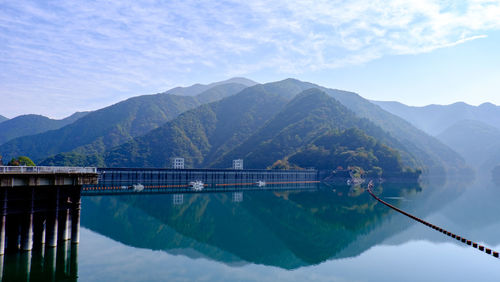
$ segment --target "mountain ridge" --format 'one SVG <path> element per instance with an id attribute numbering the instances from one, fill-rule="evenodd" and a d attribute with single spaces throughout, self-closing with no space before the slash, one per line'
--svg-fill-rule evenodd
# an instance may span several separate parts
<path id="1" fill-rule="evenodd" d="M 15 138 L 24 136 L 37 134 L 51 130 L 55 130 L 70 124 L 89 113 L 90 112 L 77 112 L 63 119 L 51 119 L 42 115 L 31 114 L 18 116 L 0 123 L 0 145 Z"/>

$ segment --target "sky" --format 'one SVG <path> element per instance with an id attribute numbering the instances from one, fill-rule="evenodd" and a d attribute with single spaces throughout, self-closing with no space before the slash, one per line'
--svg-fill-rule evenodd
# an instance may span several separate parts
<path id="1" fill-rule="evenodd" d="M 362 0 L 341 1 L 265 0 L 239 1 L 157 1 L 153 0 L 121 1 L 98 0 L 80 1 L 34 1 L 0 0 L 0 114 L 10 118 L 22 114 L 35 113 L 59 119 L 74 112 L 101 108 L 133 96 L 162 92 L 174 87 L 225 80 L 237 76 L 247 77 L 261 83 L 280 80 L 291 77 L 333 88 L 353 91 L 368 99 L 399 101 L 409 105 L 446 104 L 461 101 L 474 105 L 489 101 L 500 106 L 500 1 Z"/>

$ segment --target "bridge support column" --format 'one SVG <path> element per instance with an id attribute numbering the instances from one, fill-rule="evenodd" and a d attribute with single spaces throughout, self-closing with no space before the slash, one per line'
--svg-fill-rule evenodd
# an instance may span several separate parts
<path id="1" fill-rule="evenodd" d="M 45 213 L 36 213 L 35 215 L 34 213 L 33 230 L 33 249 L 42 249 L 42 248 L 45 243 Z"/>
<path id="2" fill-rule="evenodd" d="M 4 255 L 5 254 L 6 228 L 6 215 L 4 214 L 5 215 L 0 215 L 0 255 Z M 3 261 L 3 258 L 2 259 Z"/>
<path id="3" fill-rule="evenodd" d="M 73 203 L 71 215 L 71 240 L 73 244 L 77 244 L 79 243 L 80 235 L 80 224 L 81 202 L 81 197 L 79 192 L 76 194 L 73 199 Z"/>
<path id="4" fill-rule="evenodd" d="M 7 205 L 7 190 L 8 189 L 4 188 L 0 190 L 1 195 L 0 208 L 1 208 L 0 213 L 0 255 L 4 255 L 5 253 L 6 237 L 6 225 Z M 3 257 L 2 259 L 2 266 L 3 264 Z"/>
<path id="5" fill-rule="evenodd" d="M 19 248 L 19 227 L 16 222 L 19 222 L 18 215 L 14 214 L 10 215 L 8 215 L 6 221 L 6 233 L 7 237 L 6 241 L 6 249 L 9 251 L 17 251 Z"/>
<path id="6" fill-rule="evenodd" d="M 59 232 L 58 236 L 60 241 L 66 241 L 70 239 L 70 216 L 68 208 L 63 210 L 59 211 Z"/>
<path id="7" fill-rule="evenodd" d="M 21 250 L 26 251 L 31 251 L 33 247 L 33 213 L 31 212 L 31 213 L 26 215 L 22 215 L 22 219 L 23 221 L 21 224 Z"/>
<path id="8" fill-rule="evenodd" d="M 53 201 L 53 206 L 48 209 L 51 209 L 47 212 L 46 225 L 46 233 L 45 231 L 46 236 L 45 243 L 46 241 L 46 246 L 51 247 L 55 247 L 57 246 L 58 236 L 58 220 L 59 198 L 59 190 L 57 187 L 55 194 L 55 201 Z"/>

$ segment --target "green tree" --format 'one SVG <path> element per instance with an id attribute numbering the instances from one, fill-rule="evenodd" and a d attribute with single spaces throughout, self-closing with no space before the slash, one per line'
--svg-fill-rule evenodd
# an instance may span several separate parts
<path id="1" fill-rule="evenodd" d="M 10 166 L 35 166 L 35 164 L 29 157 L 25 156 L 20 156 L 17 158 L 12 158 L 10 162 L 7 164 Z"/>

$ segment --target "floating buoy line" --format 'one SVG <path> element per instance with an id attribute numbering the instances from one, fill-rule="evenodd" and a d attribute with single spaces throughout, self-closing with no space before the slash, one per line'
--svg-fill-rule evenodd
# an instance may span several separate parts
<path id="1" fill-rule="evenodd" d="M 371 181 L 369 182 L 367 191 L 369 192 L 372 197 L 381 203 L 394 210 L 400 213 L 437 231 L 441 233 L 457 240 L 474 248 L 478 249 L 478 250 L 499 259 L 499 254 L 498 252 L 467 239 L 461 236 L 459 236 L 446 230 L 421 219 L 406 212 L 384 201 L 375 195 L 372 191 L 373 186 L 373 182 Z"/>

